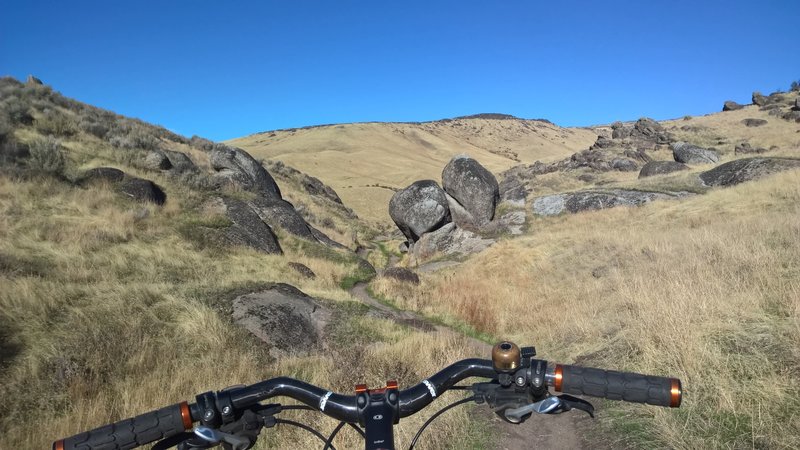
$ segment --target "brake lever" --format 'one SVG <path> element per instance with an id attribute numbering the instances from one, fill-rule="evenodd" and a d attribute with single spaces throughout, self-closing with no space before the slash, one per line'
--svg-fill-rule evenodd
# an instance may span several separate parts
<path id="1" fill-rule="evenodd" d="M 505 417 L 509 422 L 516 423 L 520 423 L 524 421 L 525 417 L 535 412 L 541 414 L 557 414 L 575 409 L 582 410 L 594 418 L 594 408 L 592 404 L 585 400 L 565 394 L 558 396 L 550 396 L 540 401 L 516 408 L 511 408 L 507 409 L 503 412 Z"/>
<path id="2" fill-rule="evenodd" d="M 251 440 L 245 437 L 240 437 L 236 435 L 220 431 L 209 427 L 199 426 L 194 429 L 195 435 L 213 446 L 217 445 L 221 443 L 228 444 L 232 450 L 248 450 L 252 445 Z"/>
<path id="3" fill-rule="evenodd" d="M 550 413 L 561 406 L 561 400 L 555 396 L 551 396 L 537 402 L 529 404 L 516 408 L 509 408 L 504 411 L 504 415 L 507 420 L 513 423 L 520 423 L 523 421 L 523 417 L 534 412 L 541 414 L 546 414 Z"/>

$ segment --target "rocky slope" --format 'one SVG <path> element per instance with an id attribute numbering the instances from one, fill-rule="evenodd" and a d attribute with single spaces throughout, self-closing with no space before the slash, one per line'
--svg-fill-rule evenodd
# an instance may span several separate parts
<path id="1" fill-rule="evenodd" d="M 226 142 L 245 149 L 256 157 L 286 163 L 320 179 L 337 191 L 345 203 L 361 217 L 386 224 L 390 222 L 385 205 L 395 191 L 421 179 L 438 179 L 442 169 L 454 155 L 468 153 L 495 174 L 521 163 L 530 163 L 536 160 L 552 161 L 562 158 L 591 145 L 598 137 L 591 129 L 566 129 L 544 120 L 527 120 L 499 114 L 484 114 L 473 116 L 418 123 L 361 123 L 332 125 L 263 132 Z"/>

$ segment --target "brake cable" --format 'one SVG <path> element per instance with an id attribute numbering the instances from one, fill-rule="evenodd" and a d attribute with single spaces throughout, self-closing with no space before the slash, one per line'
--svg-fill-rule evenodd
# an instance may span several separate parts
<path id="1" fill-rule="evenodd" d="M 366 438 L 364 431 L 358 426 L 352 423 L 342 421 L 333 431 L 326 441 L 325 446 L 323 450 L 333 449 L 332 443 L 334 438 L 345 425 L 349 425 L 359 433 L 363 437 L 361 438 Z"/>
<path id="2" fill-rule="evenodd" d="M 476 399 L 476 396 L 473 396 L 462 399 L 448 405 L 438 411 L 427 420 L 418 431 L 414 437 L 409 447 L 409 450 L 413 450 L 417 441 L 429 424 L 439 416 L 450 409 L 451 409 L 462 404 L 467 403 Z"/>

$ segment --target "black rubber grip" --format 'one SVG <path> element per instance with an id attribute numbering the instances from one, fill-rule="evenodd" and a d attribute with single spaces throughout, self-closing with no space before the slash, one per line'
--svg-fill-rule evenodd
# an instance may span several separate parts
<path id="1" fill-rule="evenodd" d="M 608 371 L 602 369 L 565 365 L 559 365 L 561 372 L 560 392 L 589 396 L 669 407 L 677 407 L 681 404 L 682 390 L 679 379 L 645 375 L 627 372 Z"/>
<path id="2" fill-rule="evenodd" d="M 170 406 L 111 424 L 58 441 L 53 444 L 53 450 L 115 450 L 130 449 L 176 435 L 186 430 L 184 416 L 188 410 L 185 403 Z"/>

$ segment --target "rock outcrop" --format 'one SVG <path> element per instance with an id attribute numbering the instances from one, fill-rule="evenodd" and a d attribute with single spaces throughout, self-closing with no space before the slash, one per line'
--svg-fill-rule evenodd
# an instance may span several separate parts
<path id="1" fill-rule="evenodd" d="M 295 209 L 291 203 L 281 199 L 259 197 L 246 203 L 258 216 L 263 221 L 273 229 L 278 228 L 282 229 L 296 236 L 307 240 L 318 241 L 306 222 Z"/>
<path id="2" fill-rule="evenodd" d="M 673 156 L 675 161 L 686 164 L 706 164 L 718 162 L 720 158 L 716 151 L 699 147 L 685 142 L 677 142 L 671 145 L 673 152 Z"/>
<path id="3" fill-rule="evenodd" d="M 499 200 L 499 185 L 493 174 L 475 160 L 465 155 L 460 155 L 451 159 L 442 172 L 442 184 L 445 191 L 462 206 L 471 216 L 475 225 L 481 226 L 491 221 L 494 217 L 495 208 Z"/>
<path id="4" fill-rule="evenodd" d="M 259 162 L 246 152 L 240 149 L 216 144 L 210 153 L 210 161 L 213 169 L 217 171 L 217 178 L 238 185 L 244 189 L 258 194 L 265 198 L 282 199 L 280 190 L 274 180 Z"/>
<path id="5" fill-rule="evenodd" d="M 758 92 L 753 92 L 751 97 L 752 103 L 752 104 L 760 106 L 763 106 L 767 104 L 767 98 L 760 93 Z"/>
<path id="6" fill-rule="evenodd" d="M 296 262 L 289 262 L 288 265 L 291 268 L 296 272 L 306 278 L 311 279 L 315 279 L 316 275 L 310 268 L 303 264 Z"/>
<path id="7" fill-rule="evenodd" d="M 215 239 L 231 245 L 243 245 L 265 253 L 274 254 L 283 254 L 277 238 L 271 229 L 247 204 L 240 200 L 227 197 L 222 197 L 213 200 L 206 205 L 207 210 L 223 215 L 231 221 L 231 225 L 222 229 L 211 229 L 201 230 Z"/>
<path id="8" fill-rule="evenodd" d="M 744 106 L 734 101 L 725 101 L 723 106 L 722 111 L 732 111 L 739 110 L 744 108 Z"/>
<path id="9" fill-rule="evenodd" d="M 383 271 L 382 276 L 386 278 L 391 278 L 396 280 L 413 284 L 418 285 L 420 284 L 420 280 L 418 275 L 416 273 L 409 269 L 401 267 L 390 267 Z"/>
<path id="10" fill-rule="evenodd" d="M 453 223 L 449 223 L 433 232 L 423 234 L 419 240 L 413 245 L 413 254 L 417 261 L 422 261 L 427 260 L 436 255 L 445 256 L 465 255 L 475 253 L 482 251 L 496 242 L 492 239 L 483 238 L 470 231 L 459 228 Z"/>
<path id="11" fill-rule="evenodd" d="M 293 286 L 282 283 L 278 283 L 264 290 L 237 297 L 233 302 L 233 320 L 270 347 L 270 355 L 276 358 L 291 355 L 305 355 L 319 347 L 326 326 L 331 320 L 332 312 L 322 304 Z"/>
<path id="12" fill-rule="evenodd" d="M 149 152 L 146 156 L 144 160 L 144 168 L 152 170 L 168 170 L 172 168 L 172 164 L 169 159 L 165 154 L 165 153 L 159 150 L 154 150 Z"/>
<path id="13" fill-rule="evenodd" d="M 451 217 L 447 199 L 445 193 L 434 180 L 422 180 L 413 183 L 408 187 L 397 192 L 392 197 L 389 204 L 389 212 L 392 219 L 409 241 L 415 242 L 425 233 L 436 230 L 451 221 Z"/>
<path id="14" fill-rule="evenodd" d="M 689 169 L 685 164 L 675 161 L 652 161 L 645 164 L 640 171 L 638 178 L 643 178 L 651 176 L 666 174 Z"/>
<path id="15" fill-rule="evenodd" d="M 734 154 L 758 154 L 763 153 L 768 150 L 760 147 L 754 148 L 749 143 L 745 142 L 735 146 Z"/>
<path id="16" fill-rule="evenodd" d="M 700 178 L 705 185 L 710 186 L 729 186 L 756 179 L 785 170 L 795 169 L 800 168 L 800 159 L 755 157 L 736 160 L 722 164 L 710 170 L 700 174 Z"/>
<path id="17" fill-rule="evenodd" d="M 161 187 L 149 180 L 130 176 L 126 176 L 118 184 L 118 189 L 120 193 L 133 199 L 140 202 L 150 202 L 159 205 L 163 205 L 166 201 L 167 197 Z"/>
<path id="18" fill-rule="evenodd" d="M 184 153 L 175 151 L 163 150 L 163 152 L 170 162 L 171 167 L 171 171 L 180 174 L 198 172 L 199 170 L 189 156 Z"/>
<path id="19" fill-rule="evenodd" d="M 131 176 L 118 169 L 109 167 L 99 167 L 85 171 L 78 181 L 78 184 L 83 185 L 99 182 L 109 183 L 118 192 L 122 195 L 137 201 L 154 203 L 158 205 L 162 205 L 166 202 L 167 196 L 161 187 L 149 180 Z"/>
<path id="20" fill-rule="evenodd" d="M 564 213 L 575 213 L 621 206 L 638 206 L 656 200 L 662 200 L 680 198 L 690 194 L 684 192 L 672 193 L 637 191 L 633 190 L 614 189 L 606 191 L 591 190 L 545 196 L 535 199 L 532 208 L 534 214 L 542 216 L 552 216 Z"/>

